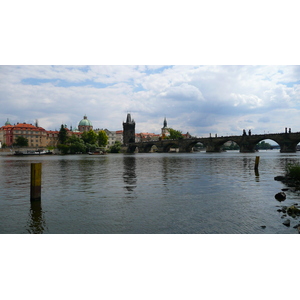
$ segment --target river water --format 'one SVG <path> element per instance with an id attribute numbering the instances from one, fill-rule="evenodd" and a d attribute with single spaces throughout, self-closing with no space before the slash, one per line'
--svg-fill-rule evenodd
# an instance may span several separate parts
<path id="1" fill-rule="evenodd" d="M 106 155 L 33 156 L 21 157 L 0 155 L 0 233 L 93 234 L 147 233 L 152 234 L 167 233 L 216 234 L 220 233 L 233 234 L 239 233 L 272 234 L 276 233 L 287 234 L 294 234 L 298 231 L 292 227 L 300 222 L 277 211 L 283 205 L 287 206 L 300 202 L 299 192 L 286 191 L 287 199 L 280 204 L 273 196 L 287 186 L 273 179 L 276 175 L 284 175 L 286 164 L 299 161 L 300 153 L 285 154 L 275 150 L 256 153 L 243 154 L 235 150 L 221 153 L 207 153 L 203 152 L 191 153 L 110 154 Z M 42 162 L 42 201 L 30 204 L 30 164 L 34 162 Z M 260 156 L 259 174 L 254 173 L 255 156 Z M 289 217 L 292 226 L 287 227 L 281 223 Z"/>

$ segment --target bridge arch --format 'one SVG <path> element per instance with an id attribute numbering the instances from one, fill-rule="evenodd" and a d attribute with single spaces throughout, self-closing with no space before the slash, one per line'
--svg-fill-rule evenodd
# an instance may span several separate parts
<path id="1" fill-rule="evenodd" d="M 170 152 L 171 149 L 174 148 L 172 149 L 177 149 L 179 148 L 178 143 L 179 142 L 177 142 L 174 140 L 175 141 L 171 141 L 163 145 L 163 152 L 165 153 Z"/>
<path id="2" fill-rule="evenodd" d="M 145 153 L 154 152 L 154 149 L 156 153 L 157 149 L 157 145 L 156 147 L 155 143 L 146 143 L 148 144 L 144 145 L 144 151 Z"/>
<path id="3" fill-rule="evenodd" d="M 194 148 L 202 148 L 206 147 L 206 144 L 205 143 L 201 141 L 201 142 L 197 140 L 194 140 L 190 142 L 188 141 L 184 147 L 185 148 L 181 150 L 184 152 L 192 152 Z M 202 145 L 200 147 L 196 147 L 197 143 L 198 144 Z"/>
<path id="4" fill-rule="evenodd" d="M 268 143 L 271 147 L 273 145 L 269 143 L 270 140 L 276 143 L 276 145 L 277 143 L 279 148 L 280 148 L 279 144 L 275 139 L 263 138 L 259 140 L 255 145 L 255 150 L 265 149 L 272 149 L 274 148 L 269 148 L 268 145 Z M 265 148 L 259 148 L 258 146 L 260 143 L 260 147 L 264 146 L 263 145 L 262 141 L 263 143 L 264 141 L 266 145 Z"/>

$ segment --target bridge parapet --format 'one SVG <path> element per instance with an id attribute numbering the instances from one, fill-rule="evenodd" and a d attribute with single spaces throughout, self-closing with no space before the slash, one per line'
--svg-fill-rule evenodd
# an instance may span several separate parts
<path id="1" fill-rule="evenodd" d="M 255 152 L 255 147 L 259 142 L 263 140 L 268 139 L 272 140 L 279 144 L 280 148 L 281 148 L 280 152 L 285 153 L 296 152 L 296 148 L 298 143 L 300 143 L 300 132 L 294 133 L 288 133 L 254 134 L 250 135 L 230 136 L 213 137 L 203 138 L 193 138 L 174 140 L 146 141 L 135 143 L 130 143 L 127 148 L 127 152 L 134 152 L 135 149 L 138 148 L 140 152 L 149 152 L 152 146 L 155 145 L 158 152 L 168 152 L 171 146 L 179 148 L 179 152 L 190 152 L 192 149 L 198 142 L 203 144 L 206 148 L 206 152 L 220 152 L 222 145 L 228 141 L 232 141 L 238 144 L 240 148 L 240 152 Z"/>

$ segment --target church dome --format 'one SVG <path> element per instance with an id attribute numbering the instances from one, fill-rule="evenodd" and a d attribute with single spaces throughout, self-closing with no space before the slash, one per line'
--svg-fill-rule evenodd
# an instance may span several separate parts
<path id="1" fill-rule="evenodd" d="M 9 119 L 7 119 L 7 122 L 6 120 L 5 125 L 11 125 L 11 122 L 10 124 Z"/>
<path id="2" fill-rule="evenodd" d="M 92 125 L 91 121 L 88 120 L 86 114 L 83 119 L 79 122 L 79 126 L 92 126 Z"/>

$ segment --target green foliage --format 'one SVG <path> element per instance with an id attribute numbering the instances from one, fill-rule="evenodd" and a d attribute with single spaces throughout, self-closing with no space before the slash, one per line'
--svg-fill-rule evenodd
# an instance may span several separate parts
<path id="1" fill-rule="evenodd" d="M 110 147 L 110 152 L 113 153 L 119 153 L 121 150 L 121 143 L 120 141 L 116 141 L 114 145 Z"/>
<path id="2" fill-rule="evenodd" d="M 15 146 L 24 147 L 28 146 L 28 139 L 24 137 L 20 136 L 19 135 L 16 139 L 14 144 Z"/>
<path id="3" fill-rule="evenodd" d="M 58 144 L 57 147 L 58 150 L 61 151 L 62 154 L 68 154 L 69 150 L 69 146 L 64 144 Z"/>
<path id="4" fill-rule="evenodd" d="M 256 149 L 271 149 L 273 148 L 271 144 L 264 142 L 266 141 L 262 141 L 256 145 Z"/>
<path id="5" fill-rule="evenodd" d="M 62 124 L 58 135 L 58 139 L 60 144 L 66 144 L 67 138 L 67 131 L 63 124 Z"/>
<path id="6" fill-rule="evenodd" d="M 286 169 L 287 176 L 288 176 L 294 179 L 299 180 L 300 180 L 300 167 L 299 163 L 294 163 L 296 164 L 288 164 L 287 168 Z"/>
<path id="7" fill-rule="evenodd" d="M 107 145 L 108 141 L 108 137 L 105 131 L 104 130 L 100 130 L 98 133 L 97 142 L 98 140 L 98 145 L 101 147 L 105 147 Z"/>
<path id="8" fill-rule="evenodd" d="M 74 142 L 76 143 L 72 143 L 69 147 L 69 150 L 70 154 L 81 153 L 85 153 L 86 151 L 86 145 L 85 147 L 84 143 L 80 142 Z"/>
<path id="9" fill-rule="evenodd" d="M 66 141 L 67 144 L 71 144 L 76 143 L 78 142 L 83 143 L 83 140 L 79 137 L 77 135 L 73 134 L 74 135 L 69 136 Z"/>
<path id="10" fill-rule="evenodd" d="M 87 152 L 91 152 L 95 151 L 98 147 L 98 145 L 96 144 L 91 144 L 87 143 L 85 144 L 86 150 Z"/>
<path id="11" fill-rule="evenodd" d="M 98 136 L 92 129 L 87 132 L 83 132 L 81 136 L 82 140 L 86 143 L 92 144 L 96 144 L 98 139 Z"/>
<path id="12" fill-rule="evenodd" d="M 69 146 L 69 150 L 70 154 L 81 153 L 85 153 L 86 151 L 86 147 L 82 139 L 76 135 L 72 135 L 67 139 L 67 143 Z"/>
<path id="13" fill-rule="evenodd" d="M 4 142 L 2 145 L 2 148 L 6 148 L 7 146 L 6 142 L 5 144 Z"/>
<path id="14" fill-rule="evenodd" d="M 164 139 L 175 139 L 173 140 L 179 139 L 183 139 L 182 133 L 181 131 L 170 128 L 169 129 L 168 128 L 169 132 L 170 135 L 165 137 Z"/>

